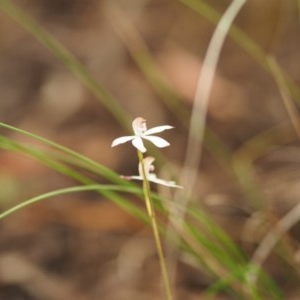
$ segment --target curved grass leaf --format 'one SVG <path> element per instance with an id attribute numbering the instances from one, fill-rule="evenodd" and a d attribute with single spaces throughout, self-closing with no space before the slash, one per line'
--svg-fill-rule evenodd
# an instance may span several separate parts
<path id="1" fill-rule="evenodd" d="M 104 185 L 94 184 L 96 185 L 77 186 L 69 187 L 56 190 L 42 194 L 24 201 L 21 203 L 11 208 L 0 214 L 0 220 L 1 220 L 18 211 L 28 206 L 43 200 L 67 194 L 82 192 L 91 191 L 101 192 L 106 191 L 126 192 L 129 193 L 139 193 L 139 190 L 131 187 L 123 187 L 115 185 Z M 143 219 L 147 220 L 147 215 L 145 214 L 140 210 L 139 213 L 140 216 L 143 215 Z"/>

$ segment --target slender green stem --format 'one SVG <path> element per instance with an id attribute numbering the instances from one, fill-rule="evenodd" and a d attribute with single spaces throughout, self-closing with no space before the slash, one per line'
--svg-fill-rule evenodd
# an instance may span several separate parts
<path id="1" fill-rule="evenodd" d="M 141 151 L 138 151 L 138 156 L 142 171 L 143 183 L 143 188 L 145 200 L 147 211 L 149 215 L 152 228 L 154 236 L 156 246 L 161 268 L 164 286 L 165 292 L 166 292 L 166 296 L 168 300 L 172 300 L 173 299 L 171 291 L 170 283 L 167 271 L 161 240 L 160 238 L 158 225 L 156 221 L 156 219 L 154 207 L 151 197 L 150 186 L 149 182 L 147 179 L 145 167 L 143 159 L 143 155 Z"/>
<path id="2" fill-rule="evenodd" d="M 82 192 L 91 191 L 113 191 L 111 190 L 129 192 L 135 191 L 130 188 L 126 187 L 123 188 L 119 186 L 113 185 L 112 185 L 90 184 L 92 185 L 82 186 L 76 186 L 64 188 L 52 191 L 36 196 L 14 206 L 1 213 L 0 214 L 0 220 L 1 220 L 10 215 L 30 205 L 35 203 L 46 199 L 49 198 L 60 196 L 66 194 Z"/>

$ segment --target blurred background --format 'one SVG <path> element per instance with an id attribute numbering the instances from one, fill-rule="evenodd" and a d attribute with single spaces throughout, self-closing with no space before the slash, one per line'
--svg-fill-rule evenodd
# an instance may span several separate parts
<path id="1" fill-rule="evenodd" d="M 163 150 L 168 162 L 180 173 L 185 153 L 190 113 L 203 58 L 217 21 L 231 1 L 194 1 L 148 0 L 138 1 L 22 0 L 11 2 L 32 18 L 78 59 L 101 88 L 95 91 L 66 59 L 44 41 L 40 42 L 21 23 L 25 20 L 9 6 L 0 3 L 0 121 L 42 136 L 75 150 L 121 174 L 137 174 L 137 162 L 135 150 L 128 145 L 111 149 L 110 145 L 114 138 L 127 134 L 122 122 L 140 116 L 146 118 L 149 128 L 166 123 L 176 128 L 163 134 L 172 146 Z M 297 136 L 300 66 L 299 14 L 297 1 L 272 0 L 266 1 L 252 0 L 247 2 L 235 22 L 236 26 L 226 40 L 218 66 L 209 105 L 205 145 L 193 200 L 204 208 L 247 253 L 251 253 L 267 231 L 266 214 L 274 222 L 299 203 L 300 155 Z M 90 193 L 59 197 L 33 205 L 10 216 L 0 222 L 0 300 L 74 299 L 157 299 L 160 291 L 159 269 L 151 234 L 145 225 L 103 197 Z M 0 203 L 2 211 L 29 198 L 49 191 L 78 183 L 23 155 L 0 150 Z M 299 234 L 296 225 L 288 236 L 294 260 L 274 263 L 271 257 L 265 266 L 285 293 L 287 300 L 298 294 L 299 255 L 297 251 Z M 180 262 L 176 285 L 178 299 L 201 299 L 201 292 L 211 284 L 211 278 L 191 264 Z M 1 134 L 19 142 L 40 146 L 40 142 L 2 128 Z M 279 65 L 289 79 L 283 86 L 278 86 L 276 73 L 268 64 L 270 60 Z M 222 294 L 214 299 L 236 299 Z M 164 168 L 162 163 L 157 165 L 157 174 Z M 290 101 L 285 103 L 282 94 Z M 118 105 L 120 114 L 114 109 Z"/>

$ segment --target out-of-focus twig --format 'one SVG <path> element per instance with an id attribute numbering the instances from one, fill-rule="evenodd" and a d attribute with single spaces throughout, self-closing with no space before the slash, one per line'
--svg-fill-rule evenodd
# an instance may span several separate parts
<path id="1" fill-rule="evenodd" d="M 273 56 L 269 56 L 268 58 L 268 62 L 270 67 L 271 72 L 277 85 L 286 109 L 297 136 L 300 142 L 300 120 L 298 115 L 296 106 L 292 99 L 292 97 L 288 86 L 284 77 L 283 76 L 277 61 L 276 60 Z"/>
<path id="2" fill-rule="evenodd" d="M 251 285 L 255 285 L 259 273 L 260 267 L 268 257 L 271 251 L 276 245 L 282 236 L 286 234 L 295 224 L 299 222 L 300 218 L 300 203 L 299 203 L 294 207 L 283 217 L 279 220 L 275 227 L 270 230 L 269 232 L 263 239 L 254 253 L 251 260 L 251 264 L 252 266 L 246 277 L 248 281 Z"/>
<path id="3" fill-rule="evenodd" d="M 180 228 L 182 228 L 184 224 L 184 220 L 188 204 L 193 194 L 194 187 L 196 183 L 201 156 L 206 119 L 211 90 L 222 47 L 229 30 L 236 16 L 247 0 L 234 0 L 225 12 L 219 22 L 214 32 L 203 61 L 202 69 L 198 80 L 189 127 L 189 134 L 186 153 L 180 184 L 186 188 L 182 191 L 177 191 L 174 198 L 174 205 L 171 206 L 170 217 L 170 223 L 175 225 L 178 231 L 181 232 Z M 170 253 L 171 259 L 175 253 Z M 174 273 L 175 271 L 175 264 L 174 266 Z"/>
<path id="4" fill-rule="evenodd" d="M 185 188 L 184 193 L 177 192 L 175 202 L 182 202 L 182 200 L 189 201 L 192 195 L 198 172 L 199 163 L 200 163 L 206 118 L 209 99 L 217 65 L 220 55 L 221 50 L 230 27 L 237 14 L 246 1 L 247 0 L 236 0 L 231 4 L 222 17 L 215 31 L 208 47 L 206 55 L 203 62 L 203 66 L 201 71 L 197 85 L 196 94 L 194 100 L 192 113 L 190 121 L 188 142 L 183 171 L 181 178 L 181 182 Z"/>

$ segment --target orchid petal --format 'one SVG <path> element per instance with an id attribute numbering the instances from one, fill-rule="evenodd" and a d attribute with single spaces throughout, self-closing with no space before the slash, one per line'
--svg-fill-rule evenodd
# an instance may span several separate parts
<path id="1" fill-rule="evenodd" d="M 155 136 L 143 136 L 143 138 L 148 140 L 150 141 L 156 146 L 160 148 L 166 147 L 170 145 L 171 144 L 162 138 Z"/>
<path id="2" fill-rule="evenodd" d="M 183 189 L 183 187 L 178 185 L 173 181 L 167 181 L 162 179 L 150 177 L 151 178 L 148 178 L 149 181 L 154 183 L 170 187 L 178 188 Z"/>
<path id="3" fill-rule="evenodd" d="M 134 136 L 124 136 L 123 137 L 115 138 L 117 139 L 113 140 L 113 143 L 112 141 L 111 147 L 118 146 L 116 145 L 122 144 L 131 140 L 134 139 Z"/>
<path id="4" fill-rule="evenodd" d="M 145 135 L 150 135 L 156 133 L 162 132 L 162 131 L 174 128 L 173 126 L 167 125 L 164 125 L 160 126 L 154 127 L 150 129 L 145 131 L 144 134 Z"/>
<path id="5" fill-rule="evenodd" d="M 141 138 L 139 137 L 135 137 L 132 139 L 132 143 L 134 146 L 135 147 L 139 150 L 144 153 L 145 151 L 146 153 L 146 149 Z"/>
<path id="6" fill-rule="evenodd" d="M 142 180 L 144 179 L 140 176 L 126 176 L 126 179 L 140 180 Z"/>
<path id="7" fill-rule="evenodd" d="M 157 178 L 156 174 L 154 173 L 150 173 L 147 177 L 147 178 L 149 181 L 153 181 L 154 182 Z"/>

